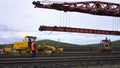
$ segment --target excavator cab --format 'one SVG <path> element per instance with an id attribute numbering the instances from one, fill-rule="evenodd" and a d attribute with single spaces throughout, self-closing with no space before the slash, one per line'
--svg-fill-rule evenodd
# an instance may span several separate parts
<path id="1" fill-rule="evenodd" d="M 36 37 L 32 36 L 25 36 L 24 42 L 25 40 L 28 44 L 28 47 L 31 47 L 32 40 L 36 40 Z"/>
<path id="2" fill-rule="evenodd" d="M 14 50 L 16 50 L 23 54 L 29 53 L 30 52 L 31 44 L 32 40 L 34 39 L 35 41 L 36 37 L 32 36 L 25 36 L 24 40 L 22 41 L 18 41 L 14 42 L 13 49 Z"/>
<path id="3" fill-rule="evenodd" d="M 101 41 L 102 50 L 105 51 L 111 51 L 111 40 L 109 38 L 109 41 L 106 37 L 106 39 Z"/>

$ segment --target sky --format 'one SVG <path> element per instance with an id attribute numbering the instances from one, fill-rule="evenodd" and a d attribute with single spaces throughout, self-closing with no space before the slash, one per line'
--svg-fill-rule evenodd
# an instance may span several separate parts
<path id="1" fill-rule="evenodd" d="M 35 36 L 36 36 L 38 41 L 39 40 L 48 39 L 58 41 L 58 38 L 60 42 L 63 42 L 77 44 L 89 44 L 98 43 L 103 39 L 106 37 L 107 37 L 113 41 L 118 40 L 120 40 L 120 38 L 119 36 L 103 35 L 90 34 L 80 33 L 60 32 L 47 31 L 43 32 L 39 31 L 38 29 L 40 25 L 53 26 L 68 26 L 78 28 L 87 28 L 94 29 L 111 30 L 115 30 L 120 31 L 120 18 L 118 17 L 100 16 L 87 14 L 83 13 L 73 12 L 68 12 L 66 13 L 62 11 L 60 11 L 49 9 L 38 8 L 34 8 L 34 5 L 32 4 L 33 0 L 7 0 L 9 1 L 4 0 L 0 0 L 0 10 L 1 8 L 0 15 L 0 44 L 6 44 L 13 43 L 16 41 L 21 41 L 25 38 L 23 37 L 28 35 Z M 54 0 L 55 1 L 61 1 L 61 2 L 65 1 L 68 2 L 88 1 L 90 0 Z M 116 3 L 120 3 L 120 0 L 98 0 L 101 1 L 112 2 Z M 48 0 L 44 0 L 45 2 L 49 2 L 48 1 Z M 54 1 L 53 0 L 49 0 L 50 1 Z"/>

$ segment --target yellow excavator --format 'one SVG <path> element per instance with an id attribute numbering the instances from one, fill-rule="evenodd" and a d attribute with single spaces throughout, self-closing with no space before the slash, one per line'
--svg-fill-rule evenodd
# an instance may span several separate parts
<path id="1" fill-rule="evenodd" d="M 57 54 L 63 53 L 63 48 L 58 47 L 60 48 L 52 46 L 44 44 L 42 45 L 38 45 L 37 49 L 38 47 L 38 52 L 42 54 L 43 55 L 47 54 L 48 55 L 54 54 L 55 53 L 59 53 Z"/>
<path id="2" fill-rule="evenodd" d="M 31 42 L 34 38 L 35 39 L 37 38 L 34 36 L 25 36 L 24 40 L 22 41 L 14 42 L 13 49 L 14 50 L 20 51 L 18 52 L 21 54 L 31 54 Z M 53 53 L 62 53 L 63 52 L 63 48 L 57 48 L 59 47 L 50 46 L 45 44 L 43 45 L 39 45 L 37 46 L 36 44 L 36 52 L 37 54 L 42 53 L 42 56 L 44 54 L 48 54 L 49 55 Z"/>
<path id="3" fill-rule="evenodd" d="M 14 42 L 13 49 L 13 50 L 17 50 L 18 51 L 22 54 L 26 54 L 31 52 L 31 42 L 34 38 L 35 39 L 37 38 L 33 36 L 25 36 L 25 37 L 23 41 Z"/>

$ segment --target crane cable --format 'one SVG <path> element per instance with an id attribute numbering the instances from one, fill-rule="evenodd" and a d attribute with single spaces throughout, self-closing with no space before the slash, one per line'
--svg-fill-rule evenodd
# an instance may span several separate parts
<path id="1" fill-rule="evenodd" d="M 64 25 L 64 14 L 61 10 L 60 12 L 60 16 L 59 23 L 60 26 Z"/>
<path id="2" fill-rule="evenodd" d="M 65 18 L 64 20 L 65 16 L 65 13 L 63 11 L 62 18 L 62 26 L 64 26 L 64 22 Z"/>
<path id="3" fill-rule="evenodd" d="M 50 35 L 54 32 L 53 31 L 49 31 L 49 34 L 48 31 L 44 31 L 43 30 L 44 34 L 49 35 Z M 50 5 L 50 1 L 48 0 L 44 0 L 41 2 L 45 3 L 49 3 Z M 49 8 L 49 10 L 50 10 L 50 9 Z"/>
<path id="4" fill-rule="evenodd" d="M 67 26 L 67 19 L 68 21 L 67 16 L 67 11 L 65 14 L 65 26 Z"/>
<path id="5" fill-rule="evenodd" d="M 60 10 L 60 15 L 59 24 L 61 27 L 62 23 L 61 25 L 62 21 L 62 12 Z"/>
<path id="6" fill-rule="evenodd" d="M 117 21 L 116 17 L 113 17 L 113 30 L 116 31 L 117 29 Z"/>
<path id="7" fill-rule="evenodd" d="M 115 31 L 117 31 L 117 20 L 115 16 Z"/>
<path id="8" fill-rule="evenodd" d="M 70 27 L 70 13 L 68 13 L 68 27 Z"/>
<path id="9" fill-rule="evenodd" d="M 60 16 L 59 23 L 60 26 L 66 26 L 70 27 L 70 13 L 64 12 L 60 12 Z"/>
<path id="10" fill-rule="evenodd" d="M 70 12 L 66 13 L 66 26 L 70 27 L 70 13 L 68 13 Z"/>

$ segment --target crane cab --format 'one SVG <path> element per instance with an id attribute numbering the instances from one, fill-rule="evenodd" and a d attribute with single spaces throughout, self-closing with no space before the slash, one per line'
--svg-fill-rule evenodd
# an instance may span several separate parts
<path id="1" fill-rule="evenodd" d="M 102 50 L 103 51 L 111 51 L 112 50 L 111 47 L 111 41 L 106 38 L 106 39 L 101 41 L 101 44 L 102 48 L 101 46 Z"/>

